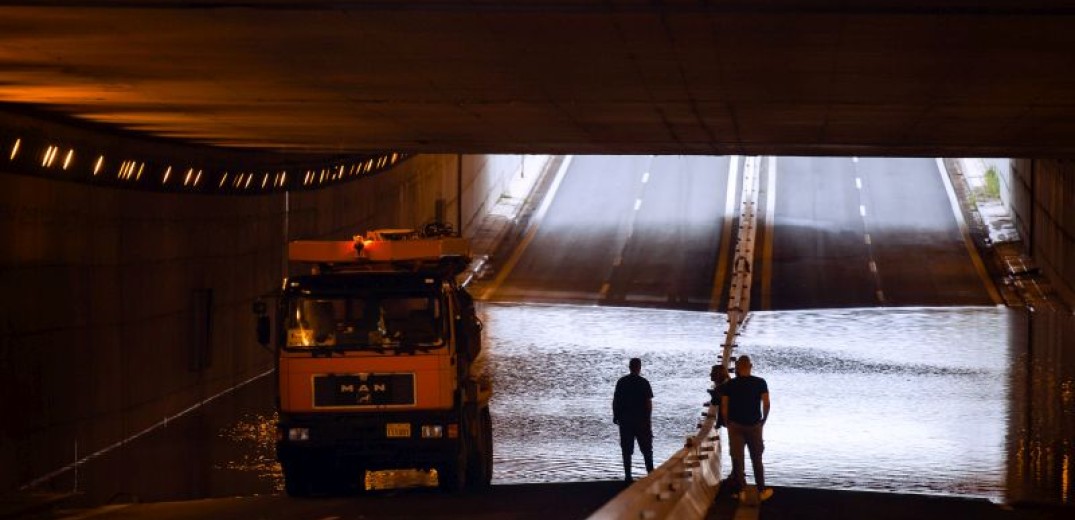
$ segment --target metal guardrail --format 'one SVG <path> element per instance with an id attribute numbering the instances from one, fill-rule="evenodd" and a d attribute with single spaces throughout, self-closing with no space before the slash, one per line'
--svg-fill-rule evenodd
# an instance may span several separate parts
<path id="1" fill-rule="evenodd" d="M 625 489 L 591 516 L 590 520 L 629 519 L 700 519 L 706 516 L 720 486 L 722 444 L 720 430 L 716 427 L 718 408 L 715 404 L 707 403 L 695 433 L 687 437 L 685 445 L 651 473 Z M 741 327 L 746 323 L 749 310 L 756 225 L 760 157 L 749 157 L 744 161 L 742 189 L 732 277 L 727 309 L 728 326 L 722 346 L 721 364 L 728 366 Z"/>

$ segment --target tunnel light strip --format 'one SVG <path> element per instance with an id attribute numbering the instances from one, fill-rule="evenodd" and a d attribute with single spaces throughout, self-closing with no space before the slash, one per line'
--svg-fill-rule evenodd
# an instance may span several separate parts
<path id="1" fill-rule="evenodd" d="M 247 190 L 252 193 L 262 193 L 299 188 L 314 189 L 331 184 L 347 181 L 365 175 L 386 170 L 409 158 L 410 154 L 391 152 L 322 165 L 305 170 L 306 176 L 290 179 L 285 170 L 261 171 L 261 183 L 254 181 L 259 172 L 251 171 L 231 175 L 227 172 L 199 169 L 195 166 L 189 167 L 182 180 L 170 185 L 172 166 L 166 167 L 160 180 L 163 191 L 178 191 L 184 188 L 196 188 L 201 192 Z M 23 148 L 32 145 L 33 151 L 40 150 L 40 154 L 28 159 L 41 169 L 48 169 L 55 166 L 67 171 L 73 166 L 77 149 L 45 142 L 23 143 L 21 137 L 12 136 L 9 160 L 26 168 L 33 168 L 34 164 L 29 164 L 19 155 Z M 165 165 L 152 161 L 142 161 L 136 158 L 130 158 L 106 165 L 105 154 L 99 154 L 90 171 L 83 170 L 67 180 L 89 182 L 107 169 L 113 172 L 103 182 L 111 185 L 139 183 L 147 166 L 152 169 Z M 205 189 L 200 183 L 201 176 L 207 173 L 213 180 L 220 179 L 216 189 Z M 96 184 L 102 181 L 91 181 Z"/>
<path id="2" fill-rule="evenodd" d="M 46 168 L 51 167 L 56 155 L 58 148 L 57 146 L 48 146 L 43 156 L 42 163 L 42 167 Z"/>
<path id="3" fill-rule="evenodd" d="M 117 171 L 117 178 L 122 179 L 126 179 L 131 165 L 131 161 L 122 161 Z"/>
<path id="4" fill-rule="evenodd" d="M 166 417 L 162 420 L 138 432 L 133 435 L 101 449 L 56 470 L 33 480 L 21 486 L 19 491 L 25 491 L 38 486 L 63 474 L 76 469 L 87 462 L 102 456 L 116 449 L 132 442 L 145 435 L 163 427 L 167 427 L 168 423 L 186 415 L 193 411 L 206 405 L 220 397 L 249 384 L 274 372 L 275 368 L 271 368 L 267 370 L 218 393 L 204 399 L 173 415 Z"/>

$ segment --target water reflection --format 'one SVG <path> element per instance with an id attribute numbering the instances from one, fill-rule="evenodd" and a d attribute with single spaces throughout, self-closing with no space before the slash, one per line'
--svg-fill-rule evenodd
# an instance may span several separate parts
<path id="1" fill-rule="evenodd" d="M 243 472 L 256 475 L 269 489 L 278 493 L 283 491 L 283 480 L 282 471 L 275 455 L 275 441 L 277 413 L 267 414 L 252 413 L 245 415 L 234 424 L 222 430 L 219 435 L 238 446 L 243 446 L 247 448 L 232 450 L 233 456 L 214 468 L 218 470 Z"/>
<path id="2" fill-rule="evenodd" d="M 740 352 L 753 354 L 757 373 L 769 381 L 774 411 L 766 432 L 767 473 L 776 485 L 956 495 L 1003 500 L 1005 484 L 1005 439 L 1009 418 L 1009 310 L 994 308 L 949 308 L 941 309 L 872 309 L 755 313 L 740 339 Z M 621 474 L 615 427 L 611 421 L 611 395 L 617 378 L 626 373 L 626 361 L 635 355 L 644 358 L 643 373 L 655 388 L 655 457 L 659 462 L 674 453 L 694 429 L 705 393 L 710 365 L 717 360 L 724 316 L 708 313 L 593 307 L 482 304 L 490 369 L 494 382 L 495 484 L 619 479 Z M 254 414 L 221 433 L 244 450 L 219 468 L 257 474 L 266 487 L 281 491 L 280 473 L 273 454 L 273 414 Z M 414 476 L 371 475 L 366 482 L 372 488 L 432 484 L 429 474 Z"/>
<path id="3" fill-rule="evenodd" d="M 1003 497 L 1009 361 L 1007 310 L 995 308 L 867 309 L 755 313 L 740 340 L 740 351 L 754 356 L 756 373 L 769 381 L 774 411 L 766 432 L 767 474 L 778 485 L 975 496 L 999 500 Z M 694 431 L 699 405 L 705 401 L 709 367 L 717 358 L 724 317 L 707 313 L 587 307 L 485 304 L 482 308 L 494 381 L 493 407 L 496 447 L 495 483 L 614 479 L 621 475 L 615 428 L 611 421 L 610 400 L 616 379 L 625 373 L 627 358 L 643 357 L 643 374 L 654 385 L 655 458 L 662 461 L 681 446 L 685 436 Z"/>

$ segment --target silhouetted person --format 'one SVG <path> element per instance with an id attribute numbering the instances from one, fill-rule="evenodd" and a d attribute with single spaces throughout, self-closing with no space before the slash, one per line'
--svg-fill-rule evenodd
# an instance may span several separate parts
<path id="1" fill-rule="evenodd" d="M 728 369 L 722 364 L 712 365 L 710 376 L 711 380 L 714 384 L 714 388 L 707 390 L 711 397 L 711 403 L 717 407 L 717 417 L 716 427 L 721 428 L 726 426 L 723 412 L 721 408 L 723 385 L 731 379 Z M 736 494 L 740 492 L 741 479 L 733 471 L 723 482 L 721 486 L 721 490 L 730 490 L 732 494 Z"/>
<path id="2" fill-rule="evenodd" d="M 653 394 L 649 382 L 640 375 L 642 361 L 638 358 L 632 358 L 629 362 L 630 374 L 622 377 L 617 381 L 613 402 L 614 421 L 619 427 L 620 441 L 626 482 L 632 482 L 631 461 L 636 439 L 643 456 L 647 472 L 653 471 L 651 412 Z"/>
<path id="3" fill-rule="evenodd" d="M 750 358 L 744 355 L 737 358 L 735 366 L 736 377 L 721 386 L 721 413 L 728 430 L 733 467 L 731 478 L 736 479 L 741 490 L 745 485 L 744 444 L 749 450 L 760 500 L 765 500 L 772 496 L 773 491 L 765 486 L 762 456 L 764 450 L 763 427 L 769 415 L 770 409 L 769 391 L 765 379 L 751 375 L 752 365 Z"/>
<path id="4" fill-rule="evenodd" d="M 721 386 L 730 379 L 729 373 L 723 364 L 712 365 L 710 377 L 714 387 L 706 391 L 711 395 L 711 403 L 718 407 L 717 423 L 716 427 L 719 428 L 724 426 L 723 414 L 719 414 L 719 408 L 721 404 Z"/>

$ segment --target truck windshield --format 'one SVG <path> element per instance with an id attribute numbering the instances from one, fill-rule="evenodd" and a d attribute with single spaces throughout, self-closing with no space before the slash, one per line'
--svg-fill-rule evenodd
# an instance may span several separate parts
<path id="1" fill-rule="evenodd" d="M 394 295 L 382 295 L 334 297 L 304 296 L 296 297 L 289 302 L 286 323 L 288 348 L 378 349 L 430 349 L 444 345 L 442 334 L 442 312 L 439 300 L 428 295 Z"/>

